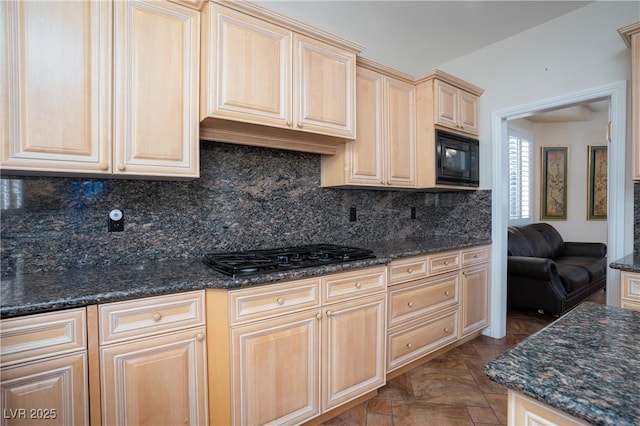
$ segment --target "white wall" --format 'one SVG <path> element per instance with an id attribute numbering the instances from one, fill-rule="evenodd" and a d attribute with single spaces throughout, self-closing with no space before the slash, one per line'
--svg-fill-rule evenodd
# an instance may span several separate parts
<path id="1" fill-rule="evenodd" d="M 584 121 L 553 123 L 535 123 L 526 119 L 510 120 L 509 126 L 525 130 L 533 134 L 534 146 L 534 157 L 533 222 L 540 222 L 541 157 L 541 146 L 568 146 L 568 167 L 567 220 L 561 220 L 545 221 L 556 228 L 566 241 L 579 241 L 607 243 L 607 222 L 602 220 L 587 220 L 587 175 L 588 145 L 606 145 L 606 128 L 608 121 L 608 112 L 603 112 L 593 113 L 590 121 Z"/>
<path id="2" fill-rule="evenodd" d="M 437 67 L 485 89 L 485 94 L 480 98 L 481 188 L 491 188 L 491 112 L 553 98 L 624 80 L 630 80 L 630 51 L 618 34 L 617 29 L 640 19 L 640 2 L 630 1 L 598 1 L 471 54 Z"/>

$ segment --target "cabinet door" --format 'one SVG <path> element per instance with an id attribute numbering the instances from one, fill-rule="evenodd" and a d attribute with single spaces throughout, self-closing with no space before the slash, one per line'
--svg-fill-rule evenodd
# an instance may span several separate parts
<path id="1" fill-rule="evenodd" d="M 299 130 L 339 137 L 355 138 L 355 125 L 354 121 L 356 97 L 355 80 L 355 54 L 349 53 L 327 44 L 298 34 L 294 34 L 294 60 L 293 75 L 294 117 L 295 125 Z"/>
<path id="2" fill-rule="evenodd" d="M 385 369 L 385 293 L 345 302 L 324 306 L 323 331 L 322 406 L 323 412 L 380 387 L 384 385 L 386 376 Z"/>
<path id="3" fill-rule="evenodd" d="M 111 1 L 89 2 L 53 1 L 49 2 L 12 1 L 0 3 L 0 24 L 3 34 L 0 38 L 0 92 L 2 96 L 0 108 L 1 158 L 3 169 L 63 172 L 110 172 L 111 112 L 111 51 L 112 5 Z"/>
<path id="4" fill-rule="evenodd" d="M 140 339 L 126 343 L 102 347 L 100 351 L 101 355 L 102 418 L 105 425 L 173 425 L 178 424 L 203 425 L 207 422 L 205 348 L 204 340 L 205 332 L 204 328 L 197 328 L 146 339 Z"/>
<path id="5" fill-rule="evenodd" d="M 200 12 L 195 10 L 169 2 L 125 0 L 114 3 L 115 69 L 115 173 L 147 175 L 199 177 L 199 118 L 198 113 Z"/>
<path id="6" fill-rule="evenodd" d="M 460 130 L 469 133 L 478 134 L 478 97 L 465 91 L 459 91 L 459 121 Z"/>
<path id="7" fill-rule="evenodd" d="M 292 33 L 280 27 L 235 11 L 211 3 L 204 8 L 211 8 L 205 15 L 209 21 L 206 25 L 208 32 L 204 47 L 207 51 L 206 58 L 210 75 L 203 76 L 203 87 L 210 87 L 209 93 L 202 93 L 203 101 L 201 115 L 201 119 L 210 116 L 251 123 L 282 127 L 291 127 L 291 65 Z"/>
<path id="8" fill-rule="evenodd" d="M 23 424 L 42 425 L 75 425 L 79 426 L 88 424 L 88 398 L 87 359 L 86 352 L 82 352 L 52 359 L 48 359 L 1 369 L 1 396 L 3 404 L 3 425 Z"/>
<path id="9" fill-rule="evenodd" d="M 233 425 L 291 424 L 298 424 L 319 414 L 319 393 L 320 355 L 319 310 L 310 310 L 300 313 L 276 318 L 230 329 L 233 359 Z"/>
<path id="10" fill-rule="evenodd" d="M 434 80 L 435 102 L 435 122 L 438 124 L 455 129 L 458 125 L 459 121 L 458 113 L 459 109 L 458 102 L 458 89 L 453 86 L 438 80 Z"/>
<path id="11" fill-rule="evenodd" d="M 416 160 L 415 147 L 415 89 L 414 85 L 390 78 L 385 78 L 385 108 L 384 112 L 386 127 L 387 185 L 399 187 L 415 187 L 416 182 L 415 175 L 415 164 Z"/>
<path id="12" fill-rule="evenodd" d="M 462 302 L 461 337 L 486 327 L 488 323 L 489 305 L 489 263 L 477 266 L 471 267 L 462 270 L 462 277 L 461 284 L 462 292 L 461 296 Z"/>
<path id="13" fill-rule="evenodd" d="M 348 183 L 379 186 L 384 183 L 383 168 L 384 163 L 383 136 L 383 78 L 381 74 L 367 69 L 358 67 L 356 76 L 357 96 L 356 120 L 357 134 L 357 140 L 347 143 L 347 167 L 349 171 Z"/>

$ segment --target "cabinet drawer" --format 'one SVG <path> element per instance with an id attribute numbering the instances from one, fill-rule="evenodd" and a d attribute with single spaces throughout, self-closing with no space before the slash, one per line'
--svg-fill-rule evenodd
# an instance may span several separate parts
<path id="1" fill-rule="evenodd" d="M 262 319 L 320 305 L 319 278 L 302 280 L 279 284 L 261 286 L 254 288 L 229 292 L 230 312 L 230 319 L 232 324 L 257 319 Z"/>
<path id="2" fill-rule="evenodd" d="M 390 289 L 388 302 L 389 308 L 388 324 L 390 328 L 419 317 L 431 314 L 441 309 L 456 306 L 459 302 L 459 275 L 456 271 L 443 276 L 440 276 L 434 279 L 426 279 L 401 285 Z"/>
<path id="3" fill-rule="evenodd" d="M 419 257 L 397 260 L 395 260 L 389 264 L 389 284 L 392 284 L 414 280 L 427 276 L 427 256 Z"/>
<path id="4" fill-rule="evenodd" d="M 464 267 L 480 263 L 485 263 L 489 261 L 490 251 L 490 246 L 485 246 L 483 247 L 479 247 L 466 249 L 461 251 L 462 261 L 462 267 Z"/>
<path id="5" fill-rule="evenodd" d="M 389 334 L 388 339 L 388 372 L 389 372 L 416 359 L 457 340 L 458 318 L 458 313 L 456 309 L 429 321 L 420 321 Z"/>
<path id="6" fill-rule="evenodd" d="M 323 299 L 323 303 L 336 301 L 351 297 L 356 297 L 362 295 L 370 294 L 386 290 L 386 267 L 378 267 L 373 268 L 364 269 L 326 276 L 322 278 Z"/>
<path id="7" fill-rule="evenodd" d="M 622 284 L 621 295 L 622 299 L 626 299 L 628 301 L 640 302 L 640 274 L 636 274 L 627 272 L 622 272 L 621 277 Z"/>
<path id="8" fill-rule="evenodd" d="M 86 349 L 87 345 L 86 336 L 86 312 L 85 308 L 74 309 L 50 313 L 39 314 L 2 320 L 0 324 L 0 366 L 5 366 L 37 359 L 59 355 Z"/>
<path id="9" fill-rule="evenodd" d="M 139 338 L 182 329 L 193 326 L 204 325 L 204 291 L 181 293 L 164 296 L 159 296 L 129 301 L 105 304 L 99 306 L 100 332 L 100 345 L 112 343 L 133 338 Z"/>
<path id="10" fill-rule="evenodd" d="M 458 270 L 461 264 L 460 259 L 460 251 L 455 251 L 438 254 L 428 256 L 428 275 L 430 276 L 436 274 Z"/>

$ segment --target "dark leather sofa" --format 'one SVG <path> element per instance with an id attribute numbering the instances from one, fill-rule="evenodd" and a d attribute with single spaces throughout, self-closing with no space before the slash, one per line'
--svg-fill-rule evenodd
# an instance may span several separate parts
<path id="1" fill-rule="evenodd" d="M 545 223 L 528 224 L 530 225 L 508 227 L 508 247 L 507 296 L 509 308 L 542 310 L 550 313 L 563 314 L 606 285 L 606 244 L 600 243 L 565 242 L 555 228 Z"/>

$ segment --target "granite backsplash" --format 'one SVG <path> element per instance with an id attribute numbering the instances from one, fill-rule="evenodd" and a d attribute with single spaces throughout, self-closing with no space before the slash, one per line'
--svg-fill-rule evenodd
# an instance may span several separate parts
<path id="1" fill-rule="evenodd" d="M 164 181 L 28 177 L 4 177 L 1 181 L 1 234 L 2 274 L 26 273 L 116 264 L 133 264 L 145 261 L 197 257 L 213 251 L 231 251 L 315 243 L 356 244 L 360 242 L 434 235 L 466 235 L 491 238 L 491 192 L 487 190 L 432 193 L 425 192 L 320 188 L 320 155 L 289 151 L 201 141 L 201 178 L 187 181 Z M 108 214 L 114 207 L 124 211 L 125 232 L 113 233 L 107 232 Z M 349 209 L 356 207 L 357 221 L 349 222 Z M 411 219 L 411 207 L 416 207 L 416 219 Z"/>

